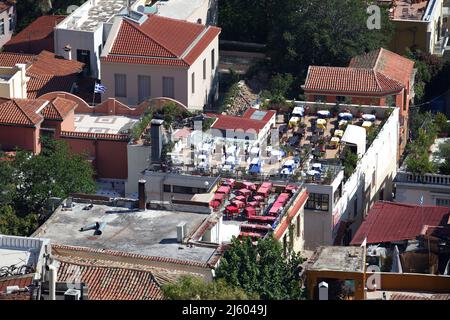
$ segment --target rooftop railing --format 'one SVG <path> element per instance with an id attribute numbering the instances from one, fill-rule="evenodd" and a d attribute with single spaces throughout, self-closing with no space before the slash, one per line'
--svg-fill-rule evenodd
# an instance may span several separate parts
<path id="1" fill-rule="evenodd" d="M 425 184 L 444 185 L 450 187 L 450 175 L 433 174 L 429 173 L 425 174 L 417 174 L 409 172 L 399 171 L 396 177 L 396 182 L 410 183 Z"/>

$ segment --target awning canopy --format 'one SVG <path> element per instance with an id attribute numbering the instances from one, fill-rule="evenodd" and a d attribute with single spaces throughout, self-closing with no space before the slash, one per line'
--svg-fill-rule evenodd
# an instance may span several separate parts
<path id="1" fill-rule="evenodd" d="M 348 125 L 341 140 L 342 143 L 353 145 L 357 147 L 357 153 L 359 157 L 363 156 L 366 150 L 366 130 L 363 128 L 359 126 L 352 125 Z"/>

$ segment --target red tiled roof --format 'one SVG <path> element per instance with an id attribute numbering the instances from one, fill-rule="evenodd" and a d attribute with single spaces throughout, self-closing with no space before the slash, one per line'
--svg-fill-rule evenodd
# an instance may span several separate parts
<path id="1" fill-rule="evenodd" d="M 28 126 L 33 127 L 42 122 L 43 118 L 37 111 L 48 101 L 44 100 L 14 99 L 10 100 L 2 99 L 0 102 L 0 124 L 13 125 Z"/>
<path id="2" fill-rule="evenodd" d="M 217 118 L 217 121 L 210 127 L 218 130 L 242 130 L 246 132 L 248 131 L 255 130 L 256 133 L 259 133 L 260 130 L 264 128 L 268 121 L 255 120 L 237 116 L 233 116 L 217 114 L 207 114 L 211 117 Z"/>
<path id="3" fill-rule="evenodd" d="M 351 242 L 351 245 L 360 245 L 367 236 L 367 243 L 381 243 L 414 239 L 421 234 L 424 225 L 431 225 L 433 226 L 446 225 L 450 211 L 450 207 L 422 206 L 408 204 L 379 201 L 371 208 L 366 219 L 359 228 Z"/>
<path id="4" fill-rule="evenodd" d="M 399 82 L 406 87 L 411 77 L 414 67 L 414 61 L 413 61 L 386 49 L 380 48 L 380 49 L 372 51 L 366 54 L 357 56 L 352 59 L 349 65 L 352 68 L 369 68 L 379 72 L 390 78 Z"/>
<path id="5" fill-rule="evenodd" d="M 68 100 L 63 98 L 57 97 L 48 103 L 48 104 L 41 112 L 45 119 L 53 120 L 57 120 L 61 121 L 64 120 L 68 113 L 73 110 L 77 107 L 77 103 L 71 100 Z"/>
<path id="6" fill-rule="evenodd" d="M 87 284 L 89 292 L 89 300 L 161 300 L 163 297 L 162 292 L 155 280 L 151 272 L 126 268 L 112 267 L 94 266 L 70 263 L 60 261 L 60 265 L 58 269 L 58 281 L 67 281 L 73 278 L 74 266 L 79 267 L 81 281 Z"/>
<path id="7" fill-rule="evenodd" d="M 264 110 L 265 114 L 263 118 L 260 120 L 267 122 L 271 120 L 272 118 L 272 117 L 276 116 L 276 112 L 272 110 Z M 248 108 L 244 114 L 241 116 L 245 118 L 252 119 L 253 114 L 258 111 L 262 111 L 261 110 L 254 108 Z"/>
<path id="8" fill-rule="evenodd" d="M 65 18 L 65 16 L 57 15 L 53 16 L 48 15 L 39 17 L 35 20 L 19 33 L 16 35 L 9 41 L 3 47 L 5 51 L 22 53 L 37 54 L 44 50 L 54 52 L 54 27 Z"/>
<path id="9" fill-rule="evenodd" d="M 149 256 L 138 254 L 124 252 L 106 249 L 97 249 L 84 247 L 72 246 L 57 244 L 52 244 L 52 250 L 57 250 L 59 249 L 64 250 L 68 250 L 78 252 L 84 252 L 109 255 L 116 257 L 123 257 L 143 260 L 148 261 L 152 261 L 160 263 L 165 263 L 184 266 L 189 266 L 203 268 L 209 268 L 208 264 L 194 261 L 184 260 L 154 256 Z"/>
<path id="10" fill-rule="evenodd" d="M 391 295 L 389 300 L 450 300 L 450 294 L 435 294 L 430 296 L 426 296 L 414 294 L 409 294 L 395 293 Z"/>
<path id="11" fill-rule="evenodd" d="M 3 279 L 0 278 L 0 293 L 6 293 L 6 290 L 8 286 L 18 286 L 20 290 L 29 286 L 33 283 L 34 273 L 30 273 L 32 274 L 28 274 L 19 276 L 10 277 Z"/>
<path id="12" fill-rule="evenodd" d="M 371 69 L 339 67 L 332 67 L 310 66 L 304 88 L 305 91 L 326 92 L 353 93 L 376 94 L 394 93 L 403 90 L 403 85 L 397 81 L 390 78 L 381 73 Z"/>
<path id="13" fill-rule="evenodd" d="M 217 37 L 220 32 L 220 28 L 192 23 L 185 21 L 167 18 L 156 15 L 150 15 L 148 19 L 141 25 L 140 25 L 123 18 L 120 28 L 109 53 L 102 60 L 108 62 L 117 62 L 139 64 L 151 64 L 160 65 L 183 66 L 191 65 L 211 42 Z"/>
<path id="14" fill-rule="evenodd" d="M 0 52 L 0 66 L 5 67 L 13 67 L 17 64 L 29 64 L 35 57 L 35 55 L 29 54 L 16 53 L 6 52 Z"/>
<path id="15" fill-rule="evenodd" d="M 28 98 L 33 100 L 46 93 L 56 91 L 63 91 L 70 92 L 72 86 L 83 67 L 83 63 L 73 60 L 65 60 L 48 51 L 43 51 L 38 55 L 34 55 L 0 52 L 0 66 L 6 66 L 10 67 L 14 66 L 18 63 L 22 63 L 27 64 L 27 75 L 30 79 L 27 84 Z"/>

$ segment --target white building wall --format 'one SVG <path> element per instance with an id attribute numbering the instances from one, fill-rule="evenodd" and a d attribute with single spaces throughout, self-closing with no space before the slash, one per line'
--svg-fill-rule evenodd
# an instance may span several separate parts
<path id="1" fill-rule="evenodd" d="M 397 157 L 399 133 L 399 109 L 395 108 L 369 149 L 359 161 L 354 173 L 347 180 L 343 186 L 341 198 L 335 203 L 333 196 L 343 178 L 343 172 L 341 172 L 331 185 L 324 185 L 306 184 L 307 192 L 312 193 L 329 194 L 330 203 L 328 212 L 305 209 L 305 249 L 313 250 L 322 245 L 333 245 L 340 221 L 347 221 L 353 222 L 351 228 L 353 236 L 366 214 L 375 201 L 379 200 L 380 190 L 384 189 L 383 196 L 384 200 L 392 200 L 392 183 L 397 171 Z"/>
<path id="2" fill-rule="evenodd" d="M 128 178 L 125 184 L 125 195 L 129 196 L 138 192 L 138 182 L 142 175 L 142 171 L 148 168 L 150 163 L 151 151 L 151 146 L 147 146 L 134 144 L 129 144 L 127 147 L 128 176 Z"/>
<path id="3" fill-rule="evenodd" d="M 188 98 L 187 105 L 189 109 L 196 110 L 203 110 L 203 106 L 208 103 L 208 97 L 211 95 L 215 96 L 218 92 L 212 92 L 215 82 L 218 81 L 219 48 L 219 43 L 217 36 L 190 67 L 188 71 Z M 192 94 L 192 73 L 195 73 L 195 92 Z M 203 78 L 203 62 L 206 58 L 206 79 Z M 212 50 L 214 50 L 214 69 L 212 69 Z"/>

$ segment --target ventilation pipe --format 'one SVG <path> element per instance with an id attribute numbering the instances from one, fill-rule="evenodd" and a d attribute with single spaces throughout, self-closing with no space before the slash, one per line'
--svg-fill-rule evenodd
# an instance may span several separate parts
<path id="1" fill-rule="evenodd" d="M 328 283 L 325 282 L 325 281 L 321 281 L 318 286 L 319 292 L 319 300 L 328 300 Z"/>
<path id="2" fill-rule="evenodd" d="M 46 266 L 48 276 L 49 290 L 49 300 L 56 300 L 56 292 L 57 272 L 57 267 L 51 264 Z"/>
<path id="3" fill-rule="evenodd" d="M 153 119 L 151 122 L 151 159 L 152 163 L 159 163 L 162 161 L 160 160 L 163 146 L 163 142 L 162 135 L 163 137 L 162 126 L 164 122 L 164 121 L 159 119 Z"/>
<path id="4" fill-rule="evenodd" d="M 72 60 L 72 47 L 68 44 L 63 48 L 64 54 L 64 59 L 68 60 Z"/>
<path id="5" fill-rule="evenodd" d="M 141 179 L 140 181 L 139 179 L 138 190 L 138 206 L 140 210 L 145 210 L 146 208 L 146 187 L 145 189 L 146 180 Z"/>

